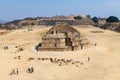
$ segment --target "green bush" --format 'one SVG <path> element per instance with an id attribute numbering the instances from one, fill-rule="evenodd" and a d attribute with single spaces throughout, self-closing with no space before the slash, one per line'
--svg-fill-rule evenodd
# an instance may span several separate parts
<path id="1" fill-rule="evenodd" d="M 75 17 L 74 18 L 74 19 L 79 20 L 83 19 L 82 18 L 81 16 L 77 16 Z"/>
<path id="2" fill-rule="evenodd" d="M 98 23 L 98 18 L 97 17 L 93 17 L 92 19 L 94 23 Z"/>
<path id="3" fill-rule="evenodd" d="M 6 26 L 6 29 L 9 30 L 14 30 L 15 28 L 16 27 Z"/>
<path id="4" fill-rule="evenodd" d="M 109 22 L 119 22 L 119 19 L 115 16 L 111 16 L 107 18 L 106 21 Z"/>

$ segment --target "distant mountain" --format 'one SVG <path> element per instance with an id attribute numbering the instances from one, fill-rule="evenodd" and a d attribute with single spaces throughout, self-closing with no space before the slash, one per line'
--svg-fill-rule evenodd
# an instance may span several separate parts
<path id="1" fill-rule="evenodd" d="M 6 22 L 5 24 L 7 25 L 12 24 L 16 25 L 22 20 L 15 20 L 11 22 Z"/>
<path id="2" fill-rule="evenodd" d="M 89 25 L 93 25 L 94 23 L 92 20 L 82 15 L 78 15 L 80 16 L 80 20 L 75 19 L 75 16 L 74 15 L 71 15 L 67 16 L 59 16 L 45 17 L 34 17 L 36 18 L 29 17 L 19 20 L 15 20 L 11 22 L 6 23 L 5 25 L 13 26 L 14 27 L 18 27 L 23 26 L 24 28 L 24 26 L 39 25 L 54 25 L 58 22 L 62 22 L 66 23 L 70 25 L 86 25 L 84 24 Z"/>
<path id="3" fill-rule="evenodd" d="M 7 21 L 1 20 L 0 19 L 0 24 L 4 24 L 8 22 Z"/>

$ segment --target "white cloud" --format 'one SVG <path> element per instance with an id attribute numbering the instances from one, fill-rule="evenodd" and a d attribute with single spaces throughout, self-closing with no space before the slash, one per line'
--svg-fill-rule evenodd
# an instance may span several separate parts
<path id="1" fill-rule="evenodd" d="M 111 1 L 109 4 L 109 5 L 114 6 L 116 5 L 116 2 L 115 1 Z"/>
<path id="2" fill-rule="evenodd" d="M 116 8 L 120 6 L 120 2 L 117 0 L 112 1 L 114 0 L 111 1 L 106 4 L 107 7 L 115 7 Z"/>

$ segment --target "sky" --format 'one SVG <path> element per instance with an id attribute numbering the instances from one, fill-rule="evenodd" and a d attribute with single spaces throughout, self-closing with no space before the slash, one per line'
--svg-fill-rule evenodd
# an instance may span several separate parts
<path id="1" fill-rule="evenodd" d="M 106 18 L 110 16 L 116 16 L 120 18 L 120 1 L 118 0 L 0 0 L 0 20 L 10 21 L 18 19 L 22 19 L 26 17 L 31 17 L 44 16 L 51 17 L 49 16 L 62 15 L 67 15 L 65 16 L 73 14 L 79 15 L 81 14 L 94 16 L 101 17 L 106 17 Z"/>

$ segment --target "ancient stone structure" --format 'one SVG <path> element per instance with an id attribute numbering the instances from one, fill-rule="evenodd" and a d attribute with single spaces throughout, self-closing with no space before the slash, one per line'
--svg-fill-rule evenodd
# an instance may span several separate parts
<path id="1" fill-rule="evenodd" d="M 80 46 L 82 50 L 83 48 L 84 45 L 82 45 L 86 42 L 83 43 L 82 39 L 81 41 L 80 38 L 80 32 L 79 32 L 75 29 L 72 27 L 68 25 L 63 23 L 61 24 L 62 23 L 57 23 L 54 27 L 49 30 L 42 38 L 41 47 L 38 48 L 39 51 L 74 51 L 80 49 Z"/>
<path id="2" fill-rule="evenodd" d="M 105 18 L 100 18 L 98 21 L 98 25 L 101 26 L 105 25 L 107 23 Z"/>

